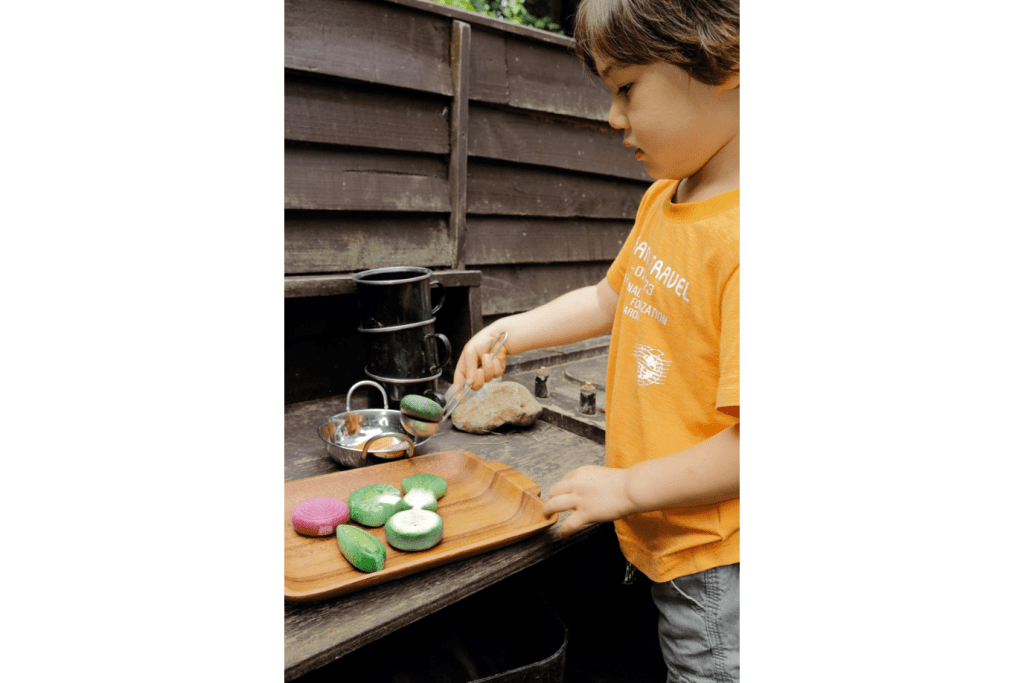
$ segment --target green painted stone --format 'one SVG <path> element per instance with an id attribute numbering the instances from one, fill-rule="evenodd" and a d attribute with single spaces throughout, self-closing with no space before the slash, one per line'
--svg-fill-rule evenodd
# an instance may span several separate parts
<path id="1" fill-rule="evenodd" d="M 436 512 L 438 503 L 435 495 L 432 490 L 425 488 L 413 488 L 406 493 L 399 503 L 395 513 L 412 509 L 423 509 Z"/>
<path id="2" fill-rule="evenodd" d="M 337 526 L 336 531 L 337 542 L 343 555 L 353 566 L 361 571 L 369 573 L 383 569 L 386 555 L 386 547 L 380 540 L 365 530 L 349 525 L 342 524 Z"/>
<path id="3" fill-rule="evenodd" d="M 444 411 L 438 403 L 426 397 L 417 395 L 408 395 L 403 397 L 400 403 L 401 412 L 412 417 L 432 422 L 440 422 Z"/>
<path id="4" fill-rule="evenodd" d="M 405 551 L 419 551 L 428 549 L 441 542 L 443 535 L 443 525 L 442 518 L 435 512 L 423 509 L 412 509 L 394 514 L 385 525 L 385 535 L 389 544 L 397 549 Z"/>
<path id="5" fill-rule="evenodd" d="M 437 499 L 443 498 L 447 490 L 448 484 L 443 478 L 429 474 L 417 474 L 403 479 L 401 483 L 403 493 L 407 493 L 416 488 L 426 488 L 432 491 Z"/>
<path id="6" fill-rule="evenodd" d="M 368 527 L 381 527 L 396 510 L 401 498 L 401 492 L 391 484 L 373 484 L 358 489 L 350 494 L 348 501 L 351 520 Z"/>

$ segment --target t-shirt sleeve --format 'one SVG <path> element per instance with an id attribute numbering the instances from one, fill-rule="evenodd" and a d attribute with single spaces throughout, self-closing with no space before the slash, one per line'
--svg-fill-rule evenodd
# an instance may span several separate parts
<path id="1" fill-rule="evenodd" d="M 717 408 L 740 405 L 740 380 L 739 376 L 740 354 L 740 312 L 740 271 L 738 265 L 727 281 L 723 290 L 721 305 L 721 329 L 719 359 L 719 384 L 716 403 Z"/>

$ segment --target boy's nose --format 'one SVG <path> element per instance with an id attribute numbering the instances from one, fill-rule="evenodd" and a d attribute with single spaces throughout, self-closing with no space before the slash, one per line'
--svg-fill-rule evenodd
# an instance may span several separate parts
<path id="1" fill-rule="evenodd" d="M 628 121 L 623 112 L 622 109 L 613 102 L 610 108 L 608 116 L 608 121 L 610 126 L 616 129 L 624 129 L 628 128 Z"/>

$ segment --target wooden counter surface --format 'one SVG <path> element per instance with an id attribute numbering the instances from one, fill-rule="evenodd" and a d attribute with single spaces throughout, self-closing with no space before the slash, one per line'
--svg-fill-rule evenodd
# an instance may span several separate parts
<path id="1" fill-rule="evenodd" d="M 597 528 L 584 529 L 564 541 L 556 536 L 561 521 L 545 532 L 511 546 L 331 600 L 309 604 L 285 603 L 285 681 L 290 680 L 323 666 L 356 649 L 555 554 L 559 550 L 587 537 Z M 484 435 L 467 434 L 453 429 L 449 420 L 429 442 L 417 448 L 416 454 L 463 449 L 486 460 L 505 463 L 534 480 L 541 488 L 545 500 L 549 488 L 571 469 L 588 464 L 603 464 L 604 446 L 540 420 L 531 427 Z M 343 470 L 331 458 L 316 432 L 318 425 L 329 415 L 345 411 L 345 396 L 286 405 L 285 413 L 285 482 Z M 353 394 L 353 409 L 365 407 Z"/>

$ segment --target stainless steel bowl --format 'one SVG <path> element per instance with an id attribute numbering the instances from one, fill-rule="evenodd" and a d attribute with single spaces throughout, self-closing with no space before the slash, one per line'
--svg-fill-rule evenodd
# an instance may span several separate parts
<path id="1" fill-rule="evenodd" d="M 381 385 L 366 379 L 351 386 L 346 398 L 346 411 L 327 418 L 318 428 L 318 434 L 324 442 L 331 457 L 343 467 L 354 468 L 374 463 L 373 457 L 388 460 L 414 456 L 414 447 L 427 442 L 430 437 L 412 438 L 405 431 L 402 424 L 400 411 L 388 409 L 387 394 Z M 373 386 L 380 390 L 384 399 L 384 409 L 350 410 L 351 397 L 355 389 L 365 385 Z"/>

